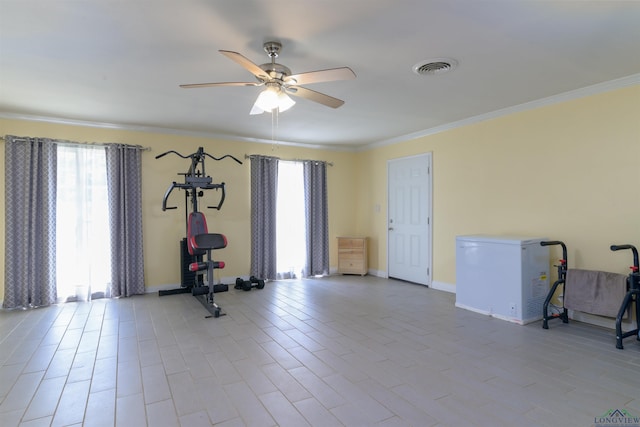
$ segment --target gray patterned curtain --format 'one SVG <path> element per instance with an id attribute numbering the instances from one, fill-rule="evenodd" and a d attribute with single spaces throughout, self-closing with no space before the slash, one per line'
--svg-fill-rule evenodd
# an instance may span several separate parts
<path id="1" fill-rule="evenodd" d="M 327 170 L 327 163 L 318 161 L 304 161 L 304 182 L 306 225 L 307 262 L 304 270 L 305 276 L 324 275 L 329 275 L 329 250 L 328 225 L 327 180 L 326 176 Z"/>
<path id="2" fill-rule="evenodd" d="M 251 264 L 251 275 L 266 279 L 275 279 L 277 271 L 276 252 L 276 212 L 277 190 L 277 168 L 278 162 L 275 158 L 260 156 L 251 156 Z"/>
<path id="3" fill-rule="evenodd" d="M 108 192 L 111 234 L 112 280 L 111 292 L 112 296 L 128 296 L 145 293 L 144 277 L 142 226 L 141 147 L 129 146 L 117 144 L 108 144 L 106 148 Z"/>
<path id="4" fill-rule="evenodd" d="M 48 139 L 7 136 L 5 140 L 5 229 L 5 289 L 3 307 L 8 308 L 45 306 L 56 302 L 56 143 Z"/>

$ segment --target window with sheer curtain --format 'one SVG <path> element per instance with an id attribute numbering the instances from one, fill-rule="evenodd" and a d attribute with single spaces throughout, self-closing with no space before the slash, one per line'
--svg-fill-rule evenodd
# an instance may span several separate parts
<path id="1" fill-rule="evenodd" d="M 278 161 L 278 180 L 276 210 L 276 240 L 277 278 L 281 279 L 298 278 L 303 276 L 306 260 L 306 229 L 303 163 L 285 161 Z"/>
<path id="2" fill-rule="evenodd" d="M 57 290 L 58 300 L 87 300 L 91 296 L 95 297 L 108 295 L 111 281 L 111 246 L 109 228 L 109 219 L 106 159 L 104 147 L 92 146 L 65 145 L 59 144 L 57 151 L 57 181 L 56 256 Z"/>
<path id="3" fill-rule="evenodd" d="M 309 277 L 329 274 L 328 216 L 326 162 L 306 160 L 293 162 L 272 157 L 251 155 L 251 230 L 252 234 L 251 257 L 251 274 L 265 279 Z"/>
<path id="4" fill-rule="evenodd" d="M 7 135 L 5 139 L 5 219 L 6 227 L 5 250 L 5 281 L 4 308 L 19 308 L 44 306 L 63 301 L 82 300 L 105 296 L 128 296 L 144 293 L 144 266 L 142 240 L 141 154 L 143 147 L 118 144 L 91 145 L 44 138 L 19 137 Z"/>

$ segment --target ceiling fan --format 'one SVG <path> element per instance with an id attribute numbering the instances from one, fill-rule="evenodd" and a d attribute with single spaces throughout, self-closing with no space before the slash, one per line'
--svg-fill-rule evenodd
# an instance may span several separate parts
<path id="1" fill-rule="evenodd" d="M 186 84 L 179 85 L 183 88 L 194 88 L 228 86 L 265 86 L 265 90 L 259 94 L 250 114 L 260 114 L 264 112 L 270 112 L 276 109 L 281 112 L 290 108 L 296 103 L 287 95 L 292 95 L 310 100 L 332 108 L 337 108 L 344 104 L 344 101 L 304 87 L 300 85 L 331 81 L 353 79 L 357 76 L 350 68 L 344 67 L 293 74 L 289 68 L 275 62 L 282 48 L 281 42 L 270 41 L 263 44 L 265 51 L 272 61 L 268 63 L 258 65 L 239 53 L 226 50 L 219 50 L 219 52 L 240 65 L 256 77 L 257 82 L 229 82 Z"/>

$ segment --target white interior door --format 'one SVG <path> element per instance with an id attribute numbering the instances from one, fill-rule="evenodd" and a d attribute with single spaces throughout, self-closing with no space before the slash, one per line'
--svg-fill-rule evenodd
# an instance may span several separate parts
<path id="1" fill-rule="evenodd" d="M 431 153 L 408 157 L 388 161 L 388 273 L 389 277 L 426 285 L 431 285 Z"/>

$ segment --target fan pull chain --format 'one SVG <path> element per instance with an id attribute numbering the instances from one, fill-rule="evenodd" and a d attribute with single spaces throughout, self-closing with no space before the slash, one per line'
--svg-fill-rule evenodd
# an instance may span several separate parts
<path id="1" fill-rule="evenodd" d="M 272 119 L 272 151 L 275 151 L 277 147 L 277 142 L 276 144 L 277 136 L 278 124 L 280 123 L 278 122 L 279 116 L 279 108 L 277 107 L 271 111 Z"/>

